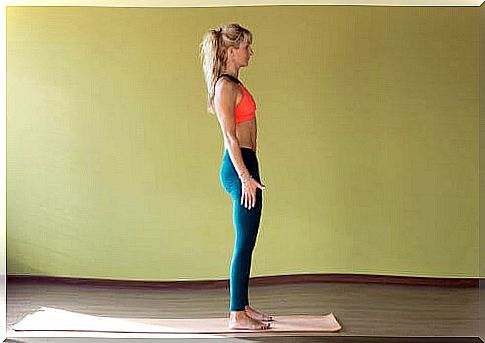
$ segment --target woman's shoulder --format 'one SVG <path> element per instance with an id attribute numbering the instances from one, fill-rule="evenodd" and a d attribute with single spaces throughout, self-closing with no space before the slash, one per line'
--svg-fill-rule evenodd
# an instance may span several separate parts
<path id="1" fill-rule="evenodd" d="M 238 79 L 231 75 L 223 73 L 217 78 L 216 82 L 216 86 L 219 84 L 227 84 L 227 87 L 239 93 L 240 91 L 240 87 L 242 84 Z"/>
<path id="2" fill-rule="evenodd" d="M 226 80 L 228 80 L 238 84 L 240 83 L 240 80 L 233 76 L 228 74 L 222 73 L 224 74 L 221 74 L 218 78 L 218 80 L 222 78 Z"/>
<path id="3" fill-rule="evenodd" d="M 235 91 L 239 94 L 241 92 L 240 87 L 242 84 L 239 80 L 230 75 L 225 74 L 221 74 L 216 81 L 215 86 L 216 89 L 226 88 L 230 90 Z"/>
<path id="4" fill-rule="evenodd" d="M 225 93 L 228 94 L 227 92 L 236 94 L 236 103 L 238 103 L 242 100 L 243 93 L 240 87 L 241 84 L 239 83 L 234 82 L 228 78 L 224 76 L 222 76 L 216 81 L 215 90 L 216 94 L 220 96 Z"/>
<path id="5" fill-rule="evenodd" d="M 239 88 L 238 84 L 237 84 L 225 77 L 221 77 L 216 81 L 215 88 L 215 89 L 220 91 L 222 90 L 237 91 L 238 87 Z"/>

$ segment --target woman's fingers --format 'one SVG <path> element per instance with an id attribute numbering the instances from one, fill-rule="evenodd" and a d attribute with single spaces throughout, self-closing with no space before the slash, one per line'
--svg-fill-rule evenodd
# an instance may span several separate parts
<path id="1" fill-rule="evenodd" d="M 247 208 L 249 208 L 249 205 L 254 203 L 253 202 L 251 196 L 252 195 L 248 192 L 243 191 L 240 204 Z"/>
<path id="2" fill-rule="evenodd" d="M 242 187 L 242 194 L 240 204 L 241 205 L 247 208 L 248 206 L 248 193 L 245 186 L 243 184 Z"/>
<path id="3" fill-rule="evenodd" d="M 243 185 L 243 190 L 241 199 L 240 204 L 249 209 L 255 207 L 256 197 L 256 192 L 257 188 L 265 189 L 265 186 L 261 184 L 256 181 L 256 188 L 252 189 L 253 188 L 247 187 L 250 189 L 246 189 Z"/>
<path id="4" fill-rule="evenodd" d="M 255 189 L 253 192 L 251 189 L 251 192 L 249 194 L 250 199 L 249 204 L 249 209 L 253 208 L 255 204 L 255 197 L 256 199 L 254 192 L 255 194 Z"/>

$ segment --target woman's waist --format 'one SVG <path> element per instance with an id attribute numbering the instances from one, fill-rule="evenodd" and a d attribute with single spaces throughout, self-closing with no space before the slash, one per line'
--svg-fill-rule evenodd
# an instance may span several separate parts
<path id="1" fill-rule="evenodd" d="M 236 126 L 236 135 L 237 141 L 240 147 L 249 147 L 256 151 L 256 129 L 251 127 L 245 127 L 241 124 Z"/>
<path id="2" fill-rule="evenodd" d="M 239 150 L 244 154 L 252 155 L 256 156 L 256 149 L 251 146 L 241 146 L 243 145 L 239 146 Z M 224 150 L 225 155 L 229 155 L 229 151 L 228 147 L 225 147 Z"/>
<path id="3" fill-rule="evenodd" d="M 250 154 L 252 155 L 256 155 L 256 151 L 255 148 L 248 146 L 241 146 L 239 147 L 241 151 L 241 152 L 245 152 Z"/>
<path id="4" fill-rule="evenodd" d="M 246 146 L 239 146 L 239 147 L 244 164 L 245 163 L 246 167 L 250 164 L 258 164 L 258 160 L 256 151 L 252 147 Z M 234 164 L 233 163 L 229 153 L 229 148 L 225 147 L 223 156 L 223 160 L 225 160 L 231 164 L 232 165 Z"/>

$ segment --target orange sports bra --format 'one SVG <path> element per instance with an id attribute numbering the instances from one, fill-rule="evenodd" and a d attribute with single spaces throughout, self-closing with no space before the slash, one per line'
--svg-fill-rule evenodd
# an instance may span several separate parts
<path id="1" fill-rule="evenodd" d="M 242 83 L 242 82 L 233 76 L 228 74 L 223 74 L 218 77 L 226 76 L 239 85 L 241 89 L 242 93 L 242 98 L 240 102 L 236 105 L 235 110 L 235 120 L 236 124 L 247 121 L 252 119 L 256 116 L 255 112 L 256 108 L 256 104 L 252 96 L 246 88 Z"/>

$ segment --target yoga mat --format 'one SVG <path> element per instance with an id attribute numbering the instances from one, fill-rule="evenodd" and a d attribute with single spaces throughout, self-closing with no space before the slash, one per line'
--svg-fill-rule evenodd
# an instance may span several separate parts
<path id="1" fill-rule="evenodd" d="M 228 329 L 229 318 L 178 319 L 129 318 L 118 318 L 90 315 L 50 308 L 41 308 L 40 310 L 28 315 L 11 328 L 16 331 L 70 331 L 79 332 L 83 331 L 94 332 L 137 333 L 212 333 L 261 332 L 333 332 L 338 331 L 342 328 L 332 313 L 321 315 L 299 315 L 275 316 L 271 329 L 261 330 Z"/>

